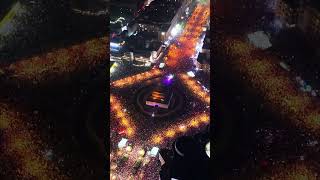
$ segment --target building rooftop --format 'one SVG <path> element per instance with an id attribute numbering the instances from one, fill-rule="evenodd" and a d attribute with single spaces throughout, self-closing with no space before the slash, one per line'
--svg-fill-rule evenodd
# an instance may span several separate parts
<path id="1" fill-rule="evenodd" d="M 180 3 L 176 2 L 165 2 L 160 0 L 156 0 L 152 2 L 151 2 L 149 6 L 146 7 L 144 11 L 142 11 L 136 19 L 135 18 L 136 22 L 141 22 L 160 23 L 167 23 L 171 22 L 171 21 L 179 7 L 180 7 Z"/>
<path id="2" fill-rule="evenodd" d="M 127 38 L 126 48 L 131 51 L 138 51 L 136 52 L 143 51 L 151 51 L 156 50 L 161 46 L 161 42 L 157 40 L 158 33 L 146 32 L 139 32 L 138 34 L 134 36 L 129 36 L 131 37 Z"/>

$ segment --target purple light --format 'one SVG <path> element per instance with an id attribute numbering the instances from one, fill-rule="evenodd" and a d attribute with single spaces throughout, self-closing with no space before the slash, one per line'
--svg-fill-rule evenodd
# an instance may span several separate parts
<path id="1" fill-rule="evenodd" d="M 174 75 L 172 74 L 169 75 L 165 77 L 167 78 L 165 78 L 163 83 L 166 85 L 167 85 L 171 84 L 174 77 Z"/>
<path id="2" fill-rule="evenodd" d="M 174 75 L 171 74 L 167 76 L 167 78 L 169 81 L 173 79 Z"/>

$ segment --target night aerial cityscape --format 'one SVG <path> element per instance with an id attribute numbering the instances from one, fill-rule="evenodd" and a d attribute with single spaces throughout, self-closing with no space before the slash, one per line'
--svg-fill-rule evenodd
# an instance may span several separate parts
<path id="1" fill-rule="evenodd" d="M 210 28 L 210 2 L 206 0 L 151 0 L 147 1 L 125 0 L 111 1 L 110 8 L 110 137 L 110 179 L 160 179 L 210 179 L 209 172 L 210 142 L 209 126 L 210 118 L 210 55 L 209 46 L 210 38 L 209 34 Z"/>
<path id="2" fill-rule="evenodd" d="M 51 180 L 80 179 L 145 180 L 307 180 L 320 180 L 320 82 L 320 0 L 0 0 L 0 180 Z"/>

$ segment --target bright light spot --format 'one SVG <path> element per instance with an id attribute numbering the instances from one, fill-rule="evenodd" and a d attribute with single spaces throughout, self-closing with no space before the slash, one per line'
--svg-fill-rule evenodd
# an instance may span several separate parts
<path id="1" fill-rule="evenodd" d="M 111 66 L 110 71 L 110 73 L 114 73 L 116 68 L 118 65 L 119 64 L 115 63 Z"/>
<path id="2" fill-rule="evenodd" d="M 153 138 L 153 142 L 157 144 L 161 143 L 163 139 L 161 136 L 156 136 Z"/>
<path id="3" fill-rule="evenodd" d="M 145 6 L 149 6 L 150 4 L 153 0 L 148 0 L 146 4 L 145 5 Z"/>
<path id="4" fill-rule="evenodd" d="M 164 36 L 165 34 L 165 32 L 161 32 L 161 35 Z"/>
<path id="5" fill-rule="evenodd" d="M 110 21 L 111 24 L 115 24 L 119 22 L 122 23 L 124 19 L 125 21 L 125 18 L 121 17 L 119 17 L 118 19 L 114 21 Z"/>
<path id="6" fill-rule="evenodd" d="M 169 130 L 166 132 L 166 136 L 169 137 L 173 137 L 175 135 L 175 131 L 173 130 Z"/>
<path id="7" fill-rule="evenodd" d="M 180 124 L 179 129 L 181 132 L 185 132 L 186 130 L 186 126 L 185 125 L 181 125 Z"/>
<path id="8" fill-rule="evenodd" d="M 125 126 L 128 126 L 129 125 L 129 121 L 125 118 L 122 118 L 121 120 L 121 124 Z"/>
<path id="9" fill-rule="evenodd" d="M 195 77 L 195 75 L 192 71 L 188 71 L 190 72 L 187 72 L 188 76 L 193 77 Z"/>
<path id="10" fill-rule="evenodd" d="M 126 149 L 126 151 L 131 152 L 132 151 L 132 147 L 131 146 L 127 146 Z"/>
<path id="11" fill-rule="evenodd" d="M 209 121 L 209 117 L 205 115 L 203 116 L 201 116 L 200 119 L 202 122 L 208 122 Z"/>
<path id="12" fill-rule="evenodd" d="M 120 50 L 118 49 L 111 48 L 111 51 L 114 52 L 118 52 Z"/>
<path id="13" fill-rule="evenodd" d="M 127 128 L 127 134 L 128 136 L 132 136 L 134 132 L 132 131 L 134 131 L 133 128 L 129 128 L 131 127 Z"/>
<path id="14" fill-rule="evenodd" d="M 190 122 L 190 126 L 193 127 L 198 127 L 199 126 L 199 122 L 197 120 L 193 120 Z"/>
<path id="15" fill-rule="evenodd" d="M 128 26 L 124 26 L 120 29 L 123 31 L 128 30 L 127 27 Z"/>
<path id="16" fill-rule="evenodd" d="M 158 154 L 159 148 L 157 147 L 153 147 L 150 152 L 150 156 L 154 157 Z"/>
<path id="17" fill-rule="evenodd" d="M 159 68 L 163 68 L 165 65 L 165 63 L 160 63 L 159 66 Z"/>
<path id="18" fill-rule="evenodd" d="M 208 142 L 205 147 L 206 154 L 207 154 L 210 159 L 210 142 Z"/>
<path id="19" fill-rule="evenodd" d="M 180 32 L 182 28 L 180 24 L 177 24 L 171 31 L 171 35 L 174 36 L 175 36 Z"/>
<path id="20" fill-rule="evenodd" d="M 128 139 L 122 138 L 118 144 L 118 148 L 120 148 L 120 149 L 125 147 L 128 141 Z"/>
<path id="21" fill-rule="evenodd" d="M 167 76 L 167 79 L 170 80 L 174 78 L 174 76 L 175 75 L 171 74 Z"/>
<path id="22" fill-rule="evenodd" d="M 123 154 L 123 152 L 121 151 L 117 151 L 117 156 L 122 156 Z"/>
<path id="23" fill-rule="evenodd" d="M 125 133 L 125 130 L 121 130 L 119 133 L 120 135 Z"/>
<path id="24" fill-rule="evenodd" d="M 116 164 L 112 164 L 110 167 L 111 170 L 115 170 L 117 167 L 117 165 Z"/>
<path id="25" fill-rule="evenodd" d="M 150 158 L 146 158 L 144 162 L 144 164 L 148 164 L 150 162 Z"/>
<path id="26" fill-rule="evenodd" d="M 119 111 L 116 113 L 118 118 L 123 118 L 124 117 L 124 113 L 121 111 Z"/>
<path id="27" fill-rule="evenodd" d="M 145 152 L 142 148 L 141 150 L 138 151 L 138 153 L 140 156 L 144 156 Z"/>
<path id="28" fill-rule="evenodd" d="M 196 48 L 197 53 L 200 52 L 202 52 L 203 42 L 199 43 L 197 43 Z M 195 55 L 196 58 L 198 55 Z"/>
<path id="29" fill-rule="evenodd" d="M 202 30 L 205 31 L 208 29 L 205 27 L 203 27 Z"/>
<path id="30" fill-rule="evenodd" d="M 119 48 L 120 46 L 120 44 L 118 43 L 110 42 L 110 46 L 115 48 Z"/>

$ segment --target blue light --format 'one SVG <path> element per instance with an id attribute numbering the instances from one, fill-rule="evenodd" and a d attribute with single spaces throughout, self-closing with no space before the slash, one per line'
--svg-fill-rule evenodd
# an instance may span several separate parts
<path id="1" fill-rule="evenodd" d="M 119 50 L 119 48 L 110 48 L 111 52 L 118 52 Z"/>
<path id="2" fill-rule="evenodd" d="M 121 44 L 119 43 L 110 42 L 110 51 L 112 52 L 116 52 L 120 51 L 121 47 Z"/>
<path id="3" fill-rule="evenodd" d="M 120 46 L 120 44 L 118 43 L 110 42 L 110 47 L 119 48 Z"/>

